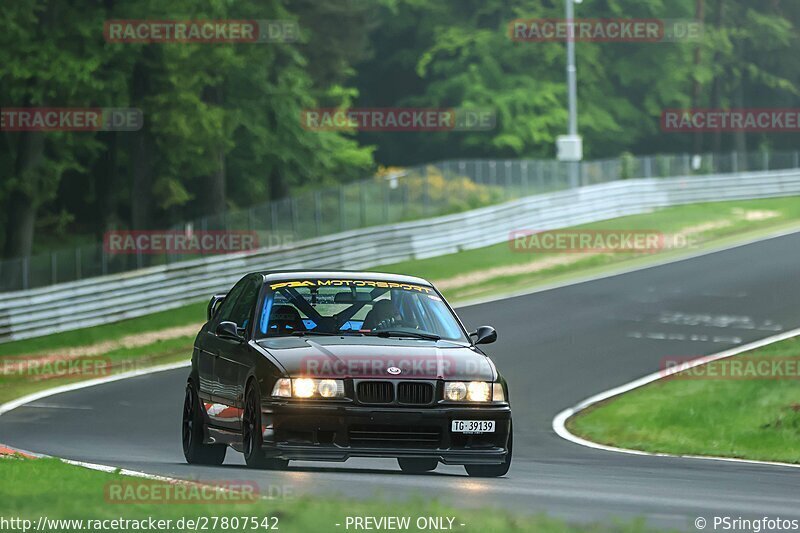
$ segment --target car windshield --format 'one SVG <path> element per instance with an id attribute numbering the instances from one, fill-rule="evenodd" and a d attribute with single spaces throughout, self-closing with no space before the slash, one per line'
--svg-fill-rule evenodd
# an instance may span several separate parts
<path id="1" fill-rule="evenodd" d="M 468 342 L 460 325 L 452 312 L 437 292 L 429 286 L 388 281 L 311 279 L 275 282 L 270 284 L 259 319 L 259 337 L 264 338 L 268 337 L 335 334 L 368 335 L 426 340 L 443 339 Z"/>

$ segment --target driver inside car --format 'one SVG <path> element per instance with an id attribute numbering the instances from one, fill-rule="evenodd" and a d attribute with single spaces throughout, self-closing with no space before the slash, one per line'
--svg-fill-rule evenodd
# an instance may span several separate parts
<path id="1" fill-rule="evenodd" d="M 374 331 L 388 328 L 394 325 L 399 325 L 402 319 L 399 311 L 391 300 L 387 299 L 383 299 L 376 302 L 365 318 L 361 329 L 365 331 Z"/>

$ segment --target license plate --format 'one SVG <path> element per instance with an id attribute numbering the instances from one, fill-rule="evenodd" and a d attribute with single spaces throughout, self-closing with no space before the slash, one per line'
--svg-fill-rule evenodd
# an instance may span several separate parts
<path id="1" fill-rule="evenodd" d="M 495 430 L 495 421 L 491 420 L 452 420 L 451 432 L 476 434 L 485 433 L 493 433 Z"/>

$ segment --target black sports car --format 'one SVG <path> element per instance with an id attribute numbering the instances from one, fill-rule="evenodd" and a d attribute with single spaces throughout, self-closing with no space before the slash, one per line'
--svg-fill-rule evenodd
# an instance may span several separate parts
<path id="1" fill-rule="evenodd" d="M 222 464 L 228 446 L 243 453 L 249 467 L 284 469 L 290 460 L 344 461 L 351 457 L 395 457 L 404 472 L 433 471 L 439 463 L 464 465 L 469 476 L 503 476 L 510 467 L 512 452 L 512 419 L 507 385 L 489 358 L 476 346 L 496 341 L 497 333 L 488 325 L 468 334 L 450 306 L 429 282 L 413 277 L 374 273 L 294 271 L 248 273 L 225 295 L 213 296 L 208 307 L 208 320 L 196 337 L 184 404 L 182 434 L 184 454 L 189 463 Z"/>

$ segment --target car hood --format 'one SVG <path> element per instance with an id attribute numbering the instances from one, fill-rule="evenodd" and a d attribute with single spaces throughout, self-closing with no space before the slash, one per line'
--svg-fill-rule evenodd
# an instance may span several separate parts
<path id="1" fill-rule="evenodd" d="M 363 337 L 283 337 L 260 340 L 257 344 L 274 358 L 292 377 L 301 376 L 327 378 L 365 378 L 475 380 L 492 381 L 496 380 L 496 371 L 489 358 L 473 347 L 448 341 Z"/>

